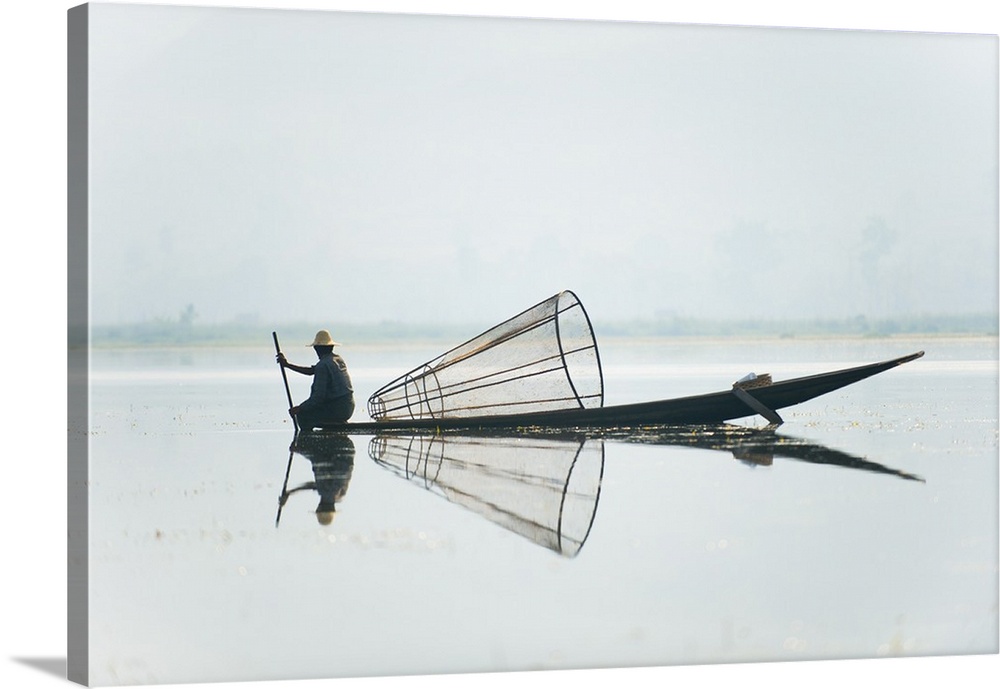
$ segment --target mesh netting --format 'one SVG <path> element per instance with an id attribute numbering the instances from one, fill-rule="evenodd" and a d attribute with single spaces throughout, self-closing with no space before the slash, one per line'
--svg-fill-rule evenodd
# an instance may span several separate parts
<path id="1" fill-rule="evenodd" d="M 374 393 L 368 400 L 369 415 L 375 420 L 417 419 L 482 416 L 550 411 L 571 408 L 595 408 L 603 405 L 603 381 L 598 350 L 588 316 L 575 294 L 565 290 L 398 378 Z"/>
<path id="2" fill-rule="evenodd" d="M 473 512 L 506 529 L 565 556 L 575 557 L 587 538 L 596 512 L 604 466 L 604 444 L 598 439 L 571 441 L 543 439 L 442 436 L 381 436 L 370 441 L 369 454 L 373 460 L 397 474 Z"/>

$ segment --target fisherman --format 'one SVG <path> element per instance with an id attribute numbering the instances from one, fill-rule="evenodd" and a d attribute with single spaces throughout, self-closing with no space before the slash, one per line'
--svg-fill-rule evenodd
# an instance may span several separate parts
<path id="1" fill-rule="evenodd" d="M 352 416 L 355 406 L 352 383 L 344 360 L 332 351 L 339 343 L 332 340 L 330 333 L 326 330 L 321 330 L 316 333 L 312 346 L 319 360 L 314 366 L 301 366 L 289 363 L 283 353 L 278 353 L 276 358 L 280 365 L 301 374 L 314 376 L 311 388 L 310 397 L 297 406 L 292 407 L 289 412 L 297 422 L 300 431 L 309 432 L 324 422 L 345 422 Z"/>

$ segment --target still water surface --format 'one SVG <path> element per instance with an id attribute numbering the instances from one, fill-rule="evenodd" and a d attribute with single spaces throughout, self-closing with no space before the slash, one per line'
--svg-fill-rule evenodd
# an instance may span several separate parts
<path id="1" fill-rule="evenodd" d="M 925 358 L 781 413 L 786 422 L 773 437 L 759 431 L 760 419 L 714 435 L 667 432 L 637 437 L 476 439 L 353 436 L 349 444 L 300 443 L 295 449 L 283 386 L 265 336 L 261 347 L 93 351 L 91 358 L 90 663 L 93 683 L 105 685 L 897 656 L 992 653 L 998 651 L 997 546 L 997 342 L 995 338 L 808 340 L 610 340 L 602 344 L 607 405 L 721 390 L 749 371 L 790 378 L 927 350 Z M 440 344 L 343 348 L 360 402 L 354 420 L 365 420 L 363 400 L 382 384 L 448 348 Z M 308 394 L 309 379 L 289 373 L 296 402 Z M 310 364 L 309 348 L 289 359 Z"/>

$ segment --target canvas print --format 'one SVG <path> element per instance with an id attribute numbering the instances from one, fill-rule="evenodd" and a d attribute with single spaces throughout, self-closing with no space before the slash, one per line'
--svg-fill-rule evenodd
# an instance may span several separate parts
<path id="1" fill-rule="evenodd" d="M 997 36 L 89 3 L 69 10 L 69 676 L 97 686 L 957 655 L 997 653 L 998 241 Z"/>

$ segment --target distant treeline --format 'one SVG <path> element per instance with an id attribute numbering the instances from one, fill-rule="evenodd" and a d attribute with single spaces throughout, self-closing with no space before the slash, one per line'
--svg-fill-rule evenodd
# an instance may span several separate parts
<path id="1" fill-rule="evenodd" d="M 277 332 L 281 346 L 305 346 L 312 341 L 318 328 L 327 325 L 283 324 L 268 328 L 244 323 L 228 324 L 182 324 L 167 322 L 150 322 L 107 326 L 95 326 L 91 328 L 92 345 L 99 346 L 171 345 L 228 345 L 235 346 L 272 345 L 272 331 Z M 425 325 L 388 322 L 373 324 L 342 324 L 330 332 L 336 341 L 348 344 L 411 341 L 416 342 L 446 340 L 463 341 L 485 329 L 467 325 Z"/>
<path id="2" fill-rule="evenodd" d="M 915 316 L 880 319 L 869 319 L 862 316 L 844 319 L 762 320 L 716 320 L 679 317 L 606 323 L 595 327 L 598 339 L 605 337 L 753 337 L 884 336 L 918 334 L 996 336 L 1000 327 L 996 314 L 952 316 Z M 156 321 L 145 323 L 91 327 L 92 345 L 99 346 L 201 345 L 271 345 L 271 331 L 276 329 L 282 345 L 305 345 L 312 341 L 317 325 L 285 324 L 265 329 L 260 326 L 242 323 L 228 324 L 206 324 Z M 460 343 L 487 329 L 491 324 L 414 324 L 395 322 L 338 325 L 333 338 L 346 344 L 374 344 L 399 341 Z"/>
<path id="3" fill-rule="evenodd" d="M 671 337 L 804 337 L 827 336 L 865 336 L 870 337 L 917 334 L 958 335 L 997 335 L 1000 330 L 1000 320 L 996 314 L 978 314 L 974 315 L 926 315 L 879 319 L 869 319 L 864 316 L 840 319 L 765 320 L 759 319 L 729 320 L 716 320 L 676 317 L 651 320 L 640 320 L 610 324 L 600 329 L 601 334 L 611 336 L 654 337 L 658 336 Z"/>

